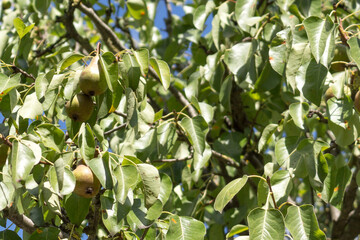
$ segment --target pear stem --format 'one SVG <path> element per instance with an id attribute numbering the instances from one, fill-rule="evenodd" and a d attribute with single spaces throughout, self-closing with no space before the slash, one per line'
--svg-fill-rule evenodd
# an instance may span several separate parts
<path id="1" fill-rule="evenodd" d="M 99 55 L 100 55 L 101 42 L 98 42 L 97 45 L 96 54 Z"/>

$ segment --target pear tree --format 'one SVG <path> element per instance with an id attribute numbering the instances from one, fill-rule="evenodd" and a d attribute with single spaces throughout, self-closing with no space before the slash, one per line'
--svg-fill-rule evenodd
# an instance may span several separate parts
<path id="1" fill-rule="evenodd" d="M 358 191 L 360 184 L 360 39 L 360 2 L 353 0 L 225 0 L 100 0 L 68 0 L 64 1 L 42 0 L 2 0 L 0 7 L 0 239 L 58 239 L 217 240 L 221 239 L 238 240 L 293 240 L 358 239 L 360 232 L 360 195 Z"/>

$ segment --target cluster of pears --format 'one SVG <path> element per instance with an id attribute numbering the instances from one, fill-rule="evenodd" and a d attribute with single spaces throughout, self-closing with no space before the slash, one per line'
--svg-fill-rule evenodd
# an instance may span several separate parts
<path id="1" fill-rule="evenodd" d="M 82 197 L 87 198 L 91 198 L 97 195 L 100 189 L 100 183 L 96 176 L 93 173 L 91 169 L 82 162 L 80 162 L 80 163 L 73 172 L 74 175 L 76 179 L 76 183 L 75 188 L 73 192 Z"/>
<path id="2" fill-rule="evenodd" d="M 82 92 L 74 96 L 71 100 L 67 102 L 65 106 L 66 112 L 69 117 L 75 121 L 84 122 L 88 120 L 91 116 L 94 109 L 94 104 L 91 96 L 97 96 L 103 93 L 107 90 L 107 85 L 101 65 L 99 64 L 100 50 L 100 44 L 98 44 L 96 55 L 91 61 L 89 65 L 85 67 L 80 76 L 79 82 L 79 86 Z"/>

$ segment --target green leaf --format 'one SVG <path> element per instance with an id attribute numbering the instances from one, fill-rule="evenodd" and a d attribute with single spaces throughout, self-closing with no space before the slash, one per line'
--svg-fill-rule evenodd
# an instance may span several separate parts
<path id="1" fill-rule="evenodd" d="M 290 206 L 287 210 L 287 214 L 285 219 L 285 223 L 287 228 L 290 232 L 294 240 L 306 240 L 304 239 L 313 240 L 326 240 L 326 235 L 319 229 L 318 222 L 315 215 L 314 211 L 314 207 L 311 205 L 303 205 L 301 206 Z"/>
<path id="2" fill-rule="evenodd" d="M 213 10 L 216 7 L 213 1 L 209 1 L 205 4 L 207 5 L 201 5 L 197 8 L 195 10 L 193 16 L 193 23 L 195 27 L 199 30 L 204 30 L 204 25 L 208 16 Z"/>
<path id="3" fill-rule="evenodd" d="M 347 42 L 350 47 L 350 55 L 351 57 L 359 68 L 360 64 L 360 39 L 356 36 L 353 37 L 351 37 Z"/>
<path id="4" fill-rule="evenodd" d="M 5 230 L 0 232 L 0 240 L 21 240 L 21 239 L 17 233 L 13 231 L 9 230 Z"/>
<path id="5" fill-rule="evenodd" d="M 158 196 L 158 198 L 162 203 L 162 204 L 164 207 L 169 198 L 171 194 L 173 189 L 172 190 L 173 185 L 171 179 L 167 174 L 163 173 L 161 173 L 161 179 L 160 192 Z"/>
<path id="6" fill-rule="evenodd" d="M 41 157 L 42 151 L 39 145 L 33 142 L 26 140 L 18 141 L 16 140 L 11 143 L 13 144 L 11 154 L 12 177 L 15 184 L 16 183 L 23 181 L 27 178 L 35 164 L 39 163 Z"/>
<path id="7" fill-rule="evenodd" d="M 286 65 L 289 53 L 290 48 L 291 50 L 291 45 L 292 33 L 289 28 L 283 30 L 278 32 L 273 40 L 272 40 L 269 51 L 269 61 L 271 65 L 271 66 L 278 74 L 282 76 L 284 72 Z M 289 64 L 291 64 L 290 61 Z"/>
<path id="8" fill-rule="evenodd" d="M 120 165 L 116 167 L 114 171 L 114 175 L 117 181 L 114 187 L 115 196 L 117 201 L 118 201 L 122 204 L 125 204 L 126 199 L 128 195 L 130 188 L 134 188 L 138 181 L 138 177 L 139 177 L 136 167 L 132 165 L 126 165 L 124 166 Z"/>
<path id="9" fill-rule="evenodd" d="M 138 117 L 137 104 L 137 100 L 135 94 L 130 87 L 125 89 L 126 99 L 126 110 L 127 116 L 126 120 L 128 124 L 132 127 L 136 127 L 138 124 Z"/>
<path id="10" fill-rule="evenodd" d="M 255 42 L 243 42 L 235 45 L 228 51 L 226 51 L 224 60 L 227 65 L 232 73 L 239 76 L 246 76 L 249 70 L 250 66 L 250 61 L 253 56 L 254 51 L 255 47 Z"/>
<path id="11" fill-rule="evenodd" d="M 190 142 L 193 146 L 196 152 L 197 152 L 202 155 L 205 149 L 205 138 L 208 131 L 208 126 L 205 120 L 201 116 L 197 116 L 193 118 L 185 118 L 179 123 L 186 132 Z"/>
<path id="12" fill-rule="evenodd" d="M 309 111 L 309 105 L 305 102 L 301 103 L 292 103 L 289 107 L 289 112 L 296 126 L 298 126 L 300 129 L 305 130 L 305 124 L 304 120 L 305 120 Z"/>
<path id="13" fill-rule="evenodd" d="M 319 106 L 321 101 L 322 95 L 322 91 L 323 87 L 328 71 L 326 67 L 319 63 L 318 63 L 313 59 L 308 66 L 306 71 L 305 82 L 305 83 L 302 89 L 304 95 L 306 99 L 310 101 L 316 105 Z"/>
<path id="14" fill-rule="evenodd" d="M 280 83 L 282 78 L 281 77 L 271 66 L 269 62 L 270 61 L 267 61 L 264 68 L 261 73 L 255 84 L 255 90 L 258 91 L 262 92 L 269 91 L 273 89 Z"/>
<path id="15" fill-rule="evenodd" d="M 64 202 L 64 206 L 67 213 L 67 215 L 72 223 L 78 226 L 80 225 L 87 215 L 88 214 L 91 201 L 91 198 L 84 198 L 73 193 L 65 198 Z"/>
<path id="16" fill-rule="evenodd" d="M 275 149 L 275 154 L 277 162 L 280 165 L 278 166 L 282 166 L 284 165 L 289 166 L 290 158 L 294 153 L 296 148 L 297 148 L 298 142 L 298 137 L 294 137 L 292 136 L 290 137 L 282 138 L 276 142 Z"/>
<path id="17" fill-rule="evenodd" d="M 352 177 L 352 172 L 347 164 L 344 160 L 340 158 L 336 158 L 330 154 L 325 154 L 324 156 L 328 163 L 329 168 L 328 173 L 324 181 L 324 187 L 318 195 L 323 200 L 328 203 L 330 203 L 337 208 L 341 209 L 345 191 L 348 184 L 349 184 Z"/>
<path id="18" fill-rule="evenodd" d="M 270 209 L 254 208 L 249 214 L 247 218 L 249 226 L 250 239 L 255 240 L 270 240 L 268 239 L 277 240 L 284 240 L 285 229 L 284 218 L 280 211 L 276 209 Z"/>
<path id="19" fill-rule="evenodd" d="M 60 229 L 55 227 L 49 227 L 43 228 L 41 227 L 32 233 L 29 239 L 30 240 L 44 240 L 57 239 L 60 232 Z"/>
<path id="20" fill-rule="evenodd" d="M 35 129 L 36 133 L 40 136 L 42 142 L 45 146 L 54 150 L 57 152 L 61 153 L 64 147 L 65 141 L 64 137 L 65 135 L 63 131 L 55 126 L 54 125 L 45 123 L 46 124 L 41 124 L 36 127 Z"/>
<path id="21" fill-rule="evenodd" d="M 128 0 L 127 2 L 126 0 L 127 6 L 132 17 L 133 17 L 136 19 L 140 19 L 144 16 L 146 15 L 146 6 L 143 0 Z"/>
<path id="22" fill-rule="evenodd" d="M 45 74 L 42 74 L 37 77 L 35 81 L 35 89 L 36 95 L 37 97 L 40 102 L 44 102 L 46 93 L 48 90 L 49 85 L 54 75 L 54 70 L 50 71 Z"/>
<path id="23" fill-rule="evenodd" d="M 4 208 L 9 207 L 12 205 L 15 191 L 15 189 L 13 184 L 14 183 L 1 181 L 0 184 L 0 210 L 1 212 Z"/>
<path id="24" fill-rule="evenodd" d="M 143 76 L 146 76 L 148 74 L 149 62 L 149 50 L 145 48 L 141 49 L 139 49 L 133 52 L 136 59 L 140 66 L 141 72 Z"/>
<path id="25" fill-rule="evenodd" d="M 248 226 L 239 224 L 234 226 L 233 226 L 229 232 L 227 233 L 226 237 L 227 239 L 233 237 L 235 235 L 237 235 L 243 232 L 248 230 L 249 229 Z"/>
<path id="26" fill-rule="evenodd" d="M 20 38 L 21 39 L 29 32 L 30 32 L 35 25 L 34 23 L 29 26 L 26 26 L 20 18 L 15 18 L 13 21 L 13 23 Z"/>
<path id="27" fill-rule="evenodd" d="M 272 175 L 271 180 L 272 190 L 274 194 L 275 200 L 277 203 L 279 205 L 287 201 L 288 197 L 293 186 L 292 179 L 291 175 L 290 175 L 289 171 L 285 170 L 280 170 L 278 171 L 277 171 Z"/>
<path id="28" fill-rule="evenodd" d="M 318 64 L 323 56 L 323 60 L 322 63 L 326 65 L 332 60 L 330 56 L 334 54 L 333 53 L 335 45 L 335 39 L 333 33 L 335 26 L 330 17 L 326 16 L 326 21 L 318 17 L 313 16 L 304 20 L 303 24 L 308 35 L 312 53 Z"/>
<path id="29" fill-rule="evenodd" d="M 124 63 L 128 70 L 127 71 L 128 86 L 135 92 L 138 87 L 141 74 L 140 66 L 135 57 L 129 54 L 125 54 L 125 55 L 123 58 Z"/>
<path id="30" fill-rule="evenodd" d="M 145 197 L 145 206 L 148 208 L 152 206 L 156 201 L 159 195 L 160 191 L 160 178 L 158 170 L 153 166 L 149 164 L 137 164 L 137 168 L 141 178 L 143 185 L 143 189 Z"/>
<path id="31" fill-rule="evenodd" d="M 171 217 L 170 215 L 170 225 L 167 233 L 165 239 L 168 240 L 199 240 L 204 238 L 206 231 L 206 229 L 203 223 L 193 218 L 189 217 L 180 217 L 176 215 L 172 215 Z"/>
<path id="32" fill-rule="evenodd" d="M 212 36 L 215 47 L 219 50 L 220 48 L 221 33 L 220 22 L 219 16 L 216 14 L 213 18 L 212 22 L 212 26 L 211 31 Z"/>
<path id="33" fill-rule="evenodd" d="M 268 124 L 263 131 L 260 139 L 258 145 L 258 151 L 261 152 L 267 144 L 270 139 L 276 130 L 278 126 L 277 124 Z"/>
<path id="34" fill-rule="evenodd" d="M 199 170 L 203 168 L 209 160 L 212 155 L 212 150 L 209 144 L 207 143 L 205 143 L 205 148 L 203 153 L 201 154 L 195 151 L 194 154 L 194 162 L 193 164 L 194 170 Z"/>
<path id="35" fill-rule="evenodd" d="M 234 180 L 229 183 L 220 191 L 215 200 L 214 207 L 215 210 L 220 212 L 221 213 L 226 205 L 228 204 L 230 200 L 234 198 L 237 193 L 241 190 L 246 183 L 248 179 L 248 175 L 244 175 L 242 178 L 238 178 Z"/>
<path id="36" fill-rule="evenodd" d="M 76 62 L 84 58 L 84 55 L 77 53 L 70 53 L 63 59 L 58 63 L 58 65 L 57 69 L 58 73 L 62 71 Z"/>
<path id="37" fill-rule="evenodd" d="M 123 225 L 123 221 L 129 214 L 130 209 L 131 211 L 131 204 L 129 200 L 126 201 L 125 204 L 121 204 L 114 199 L 111 192 L 110 191 L 106 191 L 103 195 L 100 196 L 101 206 L 102 212 L 103 212 L 102 216 L 102 220 L 105 226 L 109 231 L 112 236 L 113 236 L 121 231 Z"/>
<path id="38" fill-rule="evenodd" d="M 79 141 L 80 153 L 82 157 L 85 161 L 90 160 L 93 158 L 94 158 L 95 150 L 95 141 L 93 133 L 89 124 L 85 123 L 82 123 L 79 133 Z"/>
<path id="39" fill-rule="evenodd" d="M 105 153 L 102 158 L 100 154 L 97 158 L 93 158 L 92 160 L 88 161 L 88 165 L 91 169 L 100 182 L 102 186 L 106 189 L 112 189 L 113 185 L 112 172 L 110 165 L 109 153 Z"/>
<path id="40" fill-rule="evenodd" d="M 20 109 L 18 113 L 22 118 L 35 119 L 37 115 L 38 116 L 43 114 L 43 109 L 42 105 L 38 100 L 35 92 L 32 93 L 26 96 L 23 106 Z"/>
<path id="41" fill-rule="evenodd" d="M 255 15 L 257 1 L 255 0 L 238 0 L 237 2 L 236 0 L 235 11 L 235 17 L 241 30 L 248 32 L 249 30 L 249 26 L 253 25 L 254 21 L 256 18 L 254 20 L 254 13 Z"/>
<path id="42" fill-rule="evenodd" d="M 122 93 L 122 89 L 118 81 L 119 73 L 119 67 L 117 62 L 113 53 L 109 52 L 106 52 L 100 56 L 99 61 L 100 66 L 102 71 L 100 71 L 100 73 L 105 75 L 100 78 L 105 79 L 110 90 L 115 97 L 113 97 L 113 105 L 115 106 L 114 103 L 120 101 Z M 117 99 L 116 102 L 114 99 Z"/>
<path id="43" fill-rule="evenodd" d="M 230 102 L 231 96 L 232 82 L 232 76 L 230 75 L 228 76 L 227 76 L 221 86 L 221 87 L 219 95 L 219 100 L 221 104 L 225 109 L 229 111 L 231 110 L 231 106 Z"/>
<path id="44" fill-rule="evenodd" d="M 43 14 L 46 14 L 50 5 L 51 1 L 49 0 L 34 0 L 33 3 L 34 9 Z"/>
<path id="45" fill-rule="evenodd" d="M 166 90 L 169 88 L 171 79 L 170 78 L 170 70 L 168 64 L 165 62 L 164 61 L 153 58 L 150 58 L 150 63 L 156 72 L 165 90 Z"/>
<path id="46" fill-rule="evenodd" d="M 11 77 L 9 77 L 2 73 L 0 73 L 0 97 L 2 98 L 9 92 L 14 88 L 15 88 L 21 85 L 20 80 L 21 82 L 21 74 L 16 74 Z"/>

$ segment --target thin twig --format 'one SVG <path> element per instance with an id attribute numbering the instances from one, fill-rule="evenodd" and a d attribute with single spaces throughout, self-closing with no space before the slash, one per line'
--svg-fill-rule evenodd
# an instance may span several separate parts
<path id="1" fill-rule="evenodd" d="M 214 156 L 218 159 L 225 163 L 226 164 L 230 166 L 236 167 L 237 168 L 241 166 L 231 158 L 218 152 L 214 150 L 212 150 L 212 152 L 213 156 Z"/>
<path id="2" fill-rule="evenodd" d="M 328 123 L 328 121 L 319 110 L 309 110 L 309 112 L 307 116 L 308 118 L 312 118 L 314 114 L 318 116 L 320 119 L 319 121 L 323 123 Z"/>
<path id="3" fill-rule="evenodd" d="M 272 191 L 271 181 L 270 183 L 270 178 L 271 177 L 267 176 L 266 180 L 269 187 L 271 197 L 272 197 L 273 202 L 275 209 L 278 209 L 275 199 L 273 189 Z"/>
<path id="4" fill-rule="evenodd" d="M 120 126 L 116 127 L 115 128 L 110 130 L 106 132 L 104 132 L 104 135 L 108 135 L 120 129 L 125 127 L 126 125 L 126 123 L 122 124 Z"/>
<path id="5" fill-rule="evenodd" d="M 120 116 L 124 118 L 127 118 L 127 114 L 123 113 L 119 111 L 115 110 L 114 112 L 115 114 Z"/>
<path id="6" fill-rule="evenodd" d="M 64 34 L 66 35 L 61 36 L 57 41 L 46 48 L 42 51 L 37 50 L 37 55 L 36 53 L 35 58 L 36 58 L 40 57 L 46 54 L 47 53 L 53 52 L 52 51 L 53 49 L 57 47 L 57 45 L 60 45 L 67 41 L 66 40 L 62 42 L 61 42 L 63 39 L 68 37 L 68 34 Z"/>
<path id="7" fill-rule="evenodd" d="M 14 65 L 9 66 L 11 67 L 15 74 L 16 73 L 20 73 L 26 77 L 31 79 L 35 81 L 36 79 L 33 75 L 28 73 L 25 71 Z"/>
<path id="8" fill-rule="evenodd" d="M 158 160 L 154 160 L 151 162 L 176 162 L 185 161 L 190 159 L 194 156 L 193 155 L 189 155 L 189 156 L 182 158 L 165 159 Z"/>

